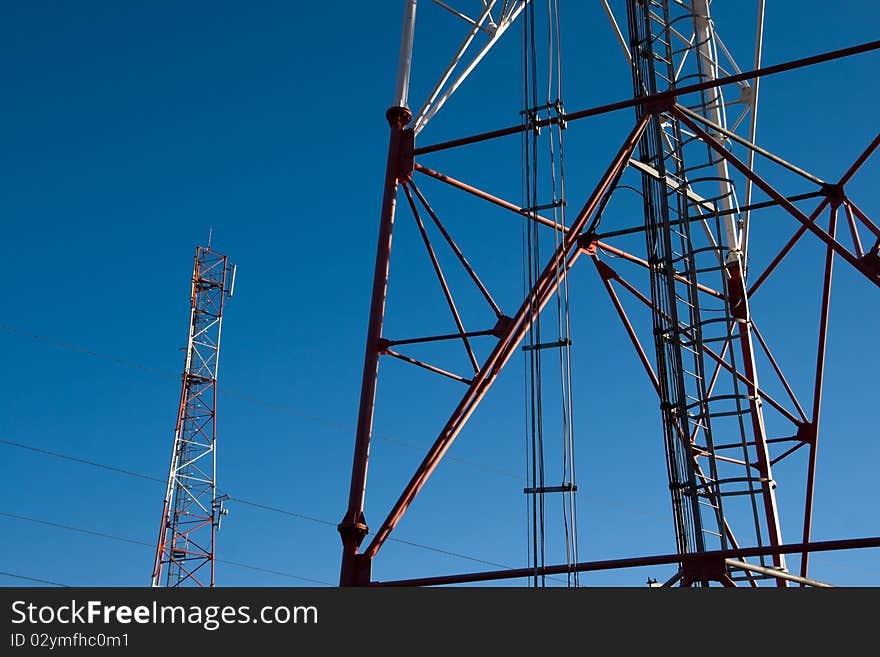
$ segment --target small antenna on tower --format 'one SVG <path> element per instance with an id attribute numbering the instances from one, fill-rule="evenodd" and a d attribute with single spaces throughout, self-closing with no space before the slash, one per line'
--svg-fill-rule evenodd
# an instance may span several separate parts
<path id="1" fill-rule="evenodd" d="M 213 231 L 213 226 L 209 226 L 209 234 L 207 243 L 207 247 L 210 251 L 211 246 Z"/>

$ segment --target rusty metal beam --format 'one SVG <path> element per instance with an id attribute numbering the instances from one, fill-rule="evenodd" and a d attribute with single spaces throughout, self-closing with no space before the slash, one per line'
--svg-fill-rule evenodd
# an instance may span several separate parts
<path id="1" fill-rule="evenodd" d="M 767 546 L 685 554 L 672 554 L 605 560 L 540 567 L 537 569 L 538 575 L 554 575 L 572 572 L 587 572 L 675 564 L 683 564 L 705 560 L 716 560 L 737 559 L 778 554 L 792 554 L 807 551 L 811 553 L 827 551 L 875 548 L 880 547 L 880 536 L 806 543 L 786 544 L 773 547 Z M 529 577 L 535 574 L 536 568 L 519 568 L 514 569 L 401 580 L 370 582 L 374 586 L 429 586 L 470 583 Z"/>
<path id="2" fill-rule="evenodd" d="M 880 40 L 794 60 L 700 83 L 673 89 L 653 95 L 637 97 L 538 121 L 529 125 L 518 125 L 422 147 L 415 150 L 415 156 L 443 150 L 520 133 L 532 127 L 544 127 L 557 123 L 561 120 L 567 122 L 633 107 L 672 100 L 680 96 L 763 77 L 880 49 Z"/>

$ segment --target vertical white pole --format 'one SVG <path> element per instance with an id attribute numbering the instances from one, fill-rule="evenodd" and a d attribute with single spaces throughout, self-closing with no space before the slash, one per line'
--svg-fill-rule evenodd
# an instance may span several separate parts
<path id="1" fill-rule="evenodd" d="M 753 69 L 757 70 L 761 67 L 764 25 L 765 1 L 759 0 L 755 53 Z M 756 78 L 751 82 L 752 87 L 749 141 L 756 144 L 757 116 L 760 78 Z M 743 227 L 741 237 L 741 246 L 743 253 L 743 266 L 746 267 L 748 262 L 748 247 L 750 211 L 746 209 L 743 219 Z M 752 188 L 753 184 L 751 179 L 747 179 L 744 200 L 745 205 L 750 205 L 752 196 Z M 748 169 L 754 169 L 755 152 L 750 149 L 748 155 Z"/>
<path id="2" fill-rule="evenodd" d="M 405 0 L 401 41 L 394 101 L 393 107 L 407 107 L 413 46 L 416 12 L 416 0 Z"/>
<path id="3" fill-rule="evenodd" d="M 717 77 L 717 66 L 708 0 L 694 0 L 693 5 L 696 37 L 703 81 L 714 81 Z M 726 213 L 722 220 L 727 248 L 729 252 L 727 259 L 730 263 L 738 258 L 741 246 L 736 224 L 736 216 L 731 212 L 733 208 L 732 195 L 732 185 L 728 182 L 729 174 L 726 160 L 722 159 L 717 163 L 717 168 L 722 197 L 718 204 L 720 210 Z M 721 90 L 716 88 L 708 92 L 715 97 L 710 97 L 707 118 L 718 125 L 725 126 L 721 105 Z M 714 134 L 714 136 L 724 139 L 721 135 Z"/>

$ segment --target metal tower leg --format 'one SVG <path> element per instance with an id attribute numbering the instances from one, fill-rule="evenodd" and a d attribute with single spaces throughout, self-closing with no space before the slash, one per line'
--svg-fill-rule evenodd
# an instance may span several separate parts
<path id="1" fill-rule="evenodd" d="M 391 128 L 378 242 L 372 290 L 372 296 L 361 390 L 348 508 L 338 528 L 343 544 L 343 555 L 340 584 L 346 586 L 367 583 L 370 577 L 369 559 L 358 554 L 359 547 L 368 530 L 363 510 L 376 389 L 382 331 L 396 202 L 399 182 L 408 178 L 412 170 L 413 132 L 405 127 L 411 119 L 411 112 L 405 107 L 391 107 L 386 114 Z"/>
<path id="2" fill-rule="evenodd" d="M 347 586 L 367 584 L 370 580 L 370 558 L 359 554 L 359 548 L 368 531 L 364 513 L 365 491 L 378 371 L 381 338 L 384 315 L 394 218 L 399 183 L 410 178 L 413 168 L 414 132 L 406 128 L 413 116 L 407 105 L 416 9 L 416 0 L 408 0 L 405 4 L 395 97 L 395 104 L 385 113 L 391 129 L 389 144 L 369 318 L 348 507 L 338 527 L 343 546 L 340 585 Z"/>

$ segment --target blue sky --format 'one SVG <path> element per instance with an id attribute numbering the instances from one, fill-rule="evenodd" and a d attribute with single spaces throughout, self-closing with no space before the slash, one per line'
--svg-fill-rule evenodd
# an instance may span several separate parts
<path id="1" fill-rule="evenodd" d="M 239 266 L 235 297 L 227 307 L 220 367 L 219 486 L 230 495 L 332 523 L 328 525 L 232 502 L 218 540 L 218 558 L 325 582 L 337 580 L 340 546 L 334 525 L 345 511 L 387 136 L 384 112 L 392 97 L 402 3 L 84 3 L 8 2 L 2 7 L 0 71 L 4 89 L 0 199 L 5 228 L 0 265 L 4 294 L 0 334 L 5 376 L 0 384 L 0 438 L 162 478 L 166 475 L 183 357 L 192 253 L 213 226 L 215 247 Z M 581 559 L 598 559 L 671 552 L 674 546 L 657 402 L 590 264 L 584 261 L 572 274 Z M 131 544 L 0 515 L 3 571 L 74 585 L 147 585 L 164 485 L 1 444 L 2 512 L 131 539 Z M 522 361 L 516 357 L 393 536 L 507 566 L 526 566 L 526 535 L 521 474 L 524 460 Z M 874 426 L 876 353 L 868 347 L 880 319 L 873 286 L 837 262 L 814 526 L 815 539 L 877 535 L 873 467 L 879 454 Z M 827 179 L 835 179 L 876 135 L 874 71 L 880 61 L 875 53 L 765 79 L 761 88 L 759 143 Z M 366 517 L 377 528 L 462 389 L 398 362 L 382 362 Z M 756 318 L 802 398 L 808 402 L 823 250 L 808 236 L 752 305 Z M 521 293 L 520 221 L 423 182 L 430 200 L 504 309 L 512 313 Z M 876 39 L 877 7 L 864 0 L 829 9 L 826 2 L 768 2 L 764 61 L 774 63 Z M 565 7 L 566 109 L 578 109 L 628 97 L 631 76 L 597 2 Z M 421 145 L 519 122 L 519 25 L 418 138 Z M 395 234 L 386 328 L 388 337 L 449 331 L 452 326 L 408 212 L 402 211 Z M 632 124 L 628 111 L 571 125 L 566 138 L 570 204 L 579 205 Z M 421 162 L 519 202 L 519 138 L 425 157 Z M 419 11 L 411 99 L 423 99 L 460 38 L 456 20 L 425 1 Z M 402 543 L 388 543 L 373 570 L 383 579 L 486 569 L 488 565 Z M 814 556 L 812 576 L 846 584 L 880 584 L 877 552 Z M 717 3 L 715 18 L 727 44 L 747 69 L 754 35 L 753 3 Z M 802 460 L 779 474 L 783 536 L 794 542 L 801 522 Z M 763 263 L 797 226 L 791 217 L 770 210 L 753 235 L 753 260 Z M 220 563 L 219 585 L 288 586 L 309 582 Z M 870 162 L 849 186 L 849 194 L 869 216 L 876 216 L 876 165 Z M 587 584 L 636 585 L 671 573 L 651 569 L 589 576 Z M 468 328 L 477 330 L 484 309 L 465 294 L 461 301 Z M 768 168 L 765 174 L 789 194 L 804 190 Z M 467 281 L 447 260 L 452 286 L 465 290 Z"/>

